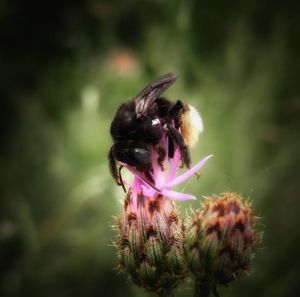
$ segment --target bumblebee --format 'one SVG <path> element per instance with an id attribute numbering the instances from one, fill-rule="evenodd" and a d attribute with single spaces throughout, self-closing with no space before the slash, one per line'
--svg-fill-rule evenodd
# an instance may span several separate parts
<path id="1" fill-rule="evenodd" d="M 125 192 L 126 191 L 121 174 L 122 164 L 126 164 L 145 174 L 151 185 L 151 151 L 154 147 L 158 154 L 158 161 L 161 165 L 165 157 L 173 158 L 175 149 L 178 147 L 181 154 L 181 159 L 184 165 L 189 169 L 191 164 L 190 149 L 197 143 L 199 134 L 203 129 L 202 121 L 200 116 L 196 109 L 180 100 L 173 102 L 160 96 L 176 81 L 178 77 L 170 73 L 168 73 L 148 85 L 134 98 L 120 105 L 115 115 L 111 125 L 110 132 L 113 142 L 108 155 L 110 172 L 117 184 L 122 186 Z M 161 147 L 159 143 L 165 133 L 168 139 L 168 151 Z"/>

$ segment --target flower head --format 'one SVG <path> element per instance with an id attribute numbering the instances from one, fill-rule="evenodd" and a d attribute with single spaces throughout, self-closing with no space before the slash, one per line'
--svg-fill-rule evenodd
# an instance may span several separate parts
<path id="1" fill-rule="evenodd" d="M 173 289 L 181 282 L 185 275 L 182 254 L 183 231 L 182 227 L 182 223 L 173 202 L 160 195 L 153 197 L 146 197 L 142 194 L 135 196 L 135 193 L 129 191 L 125 197 L 123 214 L 117 221 L 118 234 L 116 242 L 116 246 L 119 260 L 119 266 L 120 270 L 128 273 L 132 281 L 137 285 L 147 290 L 159 293 L 168 293 Z"/>
<path id="2" fill-rule="evenodd" d="M 184 243 L 185 255 L 189 269 L 195 277 L 197 283 L 205 284 L 212 288 L 219 284 L 225 285 L 234 280 L 248 275 L 249 271 L 249 265 L 259 240 L 259 234 L 255 229 L 255 222 L 256 218 L 253 216 L 251 206 L 248 202 L 244 202 L 238 194 L 234 193 L 226 193 L 218 196 L 207 197 L 201 211 L 195 212 L 188 225 Z"/>
<path id="3" fill-rule="evenodd" d="M 125 164 L 124 165 L 134 176 L 133 182 L 129 183 L 131 192 L 134 193 L 142 193 L 146 197 L 154 197 L 161 195 L 172 200 L 193 200 L 197 198 L 192 195 L 171 190 L 171 188 L 185 181 L 197 173 L 212 156 L 213 155 L 208 155 L 191 168 L 181 175 L 177 176 L 178 168 L 179 170 L 181 156 L 179 148 L 175 150 L 173 158 L 169 158 L 167 153 L 162 163 L 158 161 L 159 157 L 155 148 L 153 148 L 151 152 L 151 158 L 152 170 L 150 174 L 152 181 L 148 182 L 148 177 L 142 172 L 138 171 L 134 168 Z M 168 147 L 168 139 L 163 135 L 160 145 L 166 152 Z"/>

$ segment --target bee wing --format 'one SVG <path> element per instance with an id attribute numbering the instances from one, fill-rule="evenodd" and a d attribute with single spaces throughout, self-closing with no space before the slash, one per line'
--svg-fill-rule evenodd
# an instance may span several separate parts
<path id="1" fill-rule="evenodd" d="M 164 75 L 160 78 L 154 81 L 145 87 L 135 98 L 135 109 L 137 116 L 143 115 L 147 115 L 147 112 L 149 108 L 160 95 L 166 90 L 177 80 L 178 76 L 173 75 L 172 73 L 169 73 Z"/>

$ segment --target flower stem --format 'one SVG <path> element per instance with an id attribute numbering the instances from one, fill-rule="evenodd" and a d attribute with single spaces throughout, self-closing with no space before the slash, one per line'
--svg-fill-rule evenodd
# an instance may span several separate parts
<path id="1" fill-rule="evenodd" d="M 212 290 L 213 291 L 213 295 L 216 297 L 220 297 L 220 296 L 217 290 L 216 286 L 214 286 Z"/>
<path id="2" fill-rule="evenodd" d="M 210 284 L 206 284 L 202 283 L 196 281 L 195 283 L 194 292 L 194 297 L 209 297 L 210 294 L 212 289 Z"/>

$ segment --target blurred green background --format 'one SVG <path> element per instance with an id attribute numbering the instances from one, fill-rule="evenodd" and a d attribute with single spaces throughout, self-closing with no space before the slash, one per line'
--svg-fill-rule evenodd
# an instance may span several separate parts
<path id="1" fill-rule="evenodd" d="M 118 105 L 136 94 L 151 80 L 167 72 L 179 73 L 180 79 L 166 94 L 174 100 L 180 98 L 193 105 L 202 113 L 205 129 L 198 146 L 193 152 L 193 162 L 212 152 L 215 157 L 204 166 L 200 180 L 194 179 L 177 188 L 200 196 L 227 191 L 236 191 L 253 200 L 256 214 L 262 217 L 259 229 L 264 230 L 264 241 L 253 263 L 253 273 L 249 279 L 237 282 L 219 291 L 222 296 L 294 296 L 300 289 L 299 277 L 300 273 L 300 202 L 299 177 L 300 87 L 299 42 L 300 28 L 299 5 L 297 1 L 198 1 L 126 0 L 122 1 L 72 0 L 65 1 L 1 0 L 0 5 L 0 43 L 1 153 L 0 170 L 1 180 L 0 249 L 0 296 L 59 296 L 155 296 L 135 287 L 123 276 L 114 271 L 116 259 L 112 242 L 114 235 L 111 225 L 113 218 L 121 212 L 122 190 L 114 184 L 107 167 L 107 153 L 111 144 L 109 126 Z M 177 203 L 184 213 L 190 207 L 199 207 L 199 201 Z M 191 284 L 178 290 L 177 296 L 192 296 Z"/>

